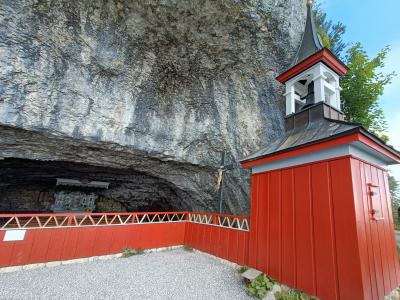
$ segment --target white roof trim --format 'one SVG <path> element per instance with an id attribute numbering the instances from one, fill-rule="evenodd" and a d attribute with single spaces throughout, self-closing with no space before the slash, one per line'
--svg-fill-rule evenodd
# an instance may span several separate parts
<path id="1" fill-rule="evenodd" d="M 350 155 L 384 168 L 388 165 L 398 163 L 387 156 L 360 142 L 352 142 L 352 143 L 341 145 L 326 149 L 315 151 L 301 155 L 278 160 L 258 165 L 252 166 L 252 173 L 255 174 L 290 167 L 339 157 Z"/>

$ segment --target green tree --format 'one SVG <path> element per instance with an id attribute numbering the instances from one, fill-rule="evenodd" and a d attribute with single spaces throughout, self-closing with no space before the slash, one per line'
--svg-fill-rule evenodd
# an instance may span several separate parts
<path id="1" fill-rule="evenodd" d="M 392 208 L 394 223 L 395 228 L 400 231 L 400 219 L 399 221 L 397 210 L 400 206 L 400 185 L 396 178 L 389 173 L 388 179 L 389 181 L 389 185 L 391 198 L 392 204 Z"/>
<path id="2" fill-rule="evenodd" d="M 389 175 L 389 182 L 391 197 L 392 201 L 394 206 L 399 207 L 400 205 L 400 185 L 396 178 L 390 174 Z"/>
<path id="3" fill-rule="evenodd" d="M 324 45 L 328 48 L 348 66 L 349 70 L 345 76 L 341 78 L 341 84 L 342 90 L 341 94 L 342 104 L 342 109 L 345 114 L 348 121 L 354 122 L 362 124 L 364 128 L 373 132 L 385 141 L 389 139 L 384 133 L 387 128 L 387 124 L 382 110 L 378 102 L 379 97 L 383 94 L 385 86 L 388 85 L 395 74 L 394 72 L 387 74 L 381 72 L 386 57 L 390 50 L 389 47 L 384 47 L 375 57 L 370 58 L 360 43 L 355 43 L 351 47 L 343 41 L 343 36 L 346 31 L 346 26 L 340 22 L 334 23 L 328 19 L 326 13 L 323 9 L 321 3 L 314 5 L 314 19 L 317 26 L 319 34 Z M 393 208 L 400 206 L 400 189 L 399 184 L 393 176 L 389 175 L 389 184 Z"/>
<path id="4" fill-rule="evenodd" d="M 349 69 L 347 73 L 341 80 L 341 85 L 342 89 L 341 95 L 343 111 L 346 115 L 346 119 L 353 122 L 361 123 L 367 129 L 373 132 L 386 141 L 389 140 L 384 133 L 387 128 L 387 124 L 382 110 L 379 106 L 378 99 L 383 93 L 385 86 L 390 83 L 394 73 L 385 74 L 380 71 L 384 66 L 384 61 L 389 51 L 387 46 L 377 54 L 374 58 L 370 59 L 360 43 L 357 43 L 346 50 L 345 61 Z"/>
<path id="5" fill-rule="evenodd" d="M 346 26 L 340 22 L 334 23 L 330 20 L 327 19 L 327 15 L 322 6 L 321 3 L 317 3 L 313 8 L 315 22 L 318 29 L 318 34 L 320 35 L 323 45 L 331 50 L 337 57 L 341 58 L 343 52 L 348 45 L 343 40 L 343 36 L 346 31 Z"/>
<path id="6" fill-rule="evenodd" d="M 339 22 L 335 23 L 328 19 L 320 3 L 314 7 L 314 15 L 316 24 L 323 43 L 328 48 L 337 56 L 342 59 L 349 68 L 348 74 L 341 78 L 341 84 L 342 90 L 341 94 L 342 104 L 342 109 L 348 121 L 362 124 L 366 129 L 371 131 L 387 142 L 388 138 L 384 133 L 387 128 L 387 124 L 382 110 L 379 106 L 378 99 L 383 93 L 385 86 L 390 83 L 392 78 L 395 74 L 394 72 L 387 74 L 382 73 L 381 70 L 384 66 L 384 62 L 390 49 L 386 47 L 379 52 L 375 57 L 370 58 L 360 43 L 356 43 L 350 47 L 343 40 L 343 36 L 346 31 L 345 25 Z"/>

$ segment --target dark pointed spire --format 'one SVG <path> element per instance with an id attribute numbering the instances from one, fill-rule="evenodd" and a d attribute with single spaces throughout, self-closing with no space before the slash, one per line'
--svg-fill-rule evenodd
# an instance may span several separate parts
<path id="1" fill-rule="evenodd" d="M 313 19 L 312 4 L 312 0 L 307 0 L 307 15 L 305 29 L 303 35 L 301 44 L 297 52 L 294 64 L 295 65 L 302 61 L 308 57 L 322 49 L 324 49 L 319 39 L 316 26 L 315 25 Z"/>

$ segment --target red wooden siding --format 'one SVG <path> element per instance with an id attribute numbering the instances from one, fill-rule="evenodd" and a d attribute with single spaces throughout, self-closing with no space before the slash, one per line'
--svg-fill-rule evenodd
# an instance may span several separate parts
<path id="1" fill-rule="evenodd" d="M 124 247 L 139 248 L 156 248 L 183 244 L 186 222 L 179 223 L 166 223 L 119 226 L 109 226 L 65 228 L 27 229 L 24 241 L 3 241 L 5 231 L 0 231 L 0 267 L 65 260 L 88 257 L 120 253 Z"/>
<path id="2" fill-rule="evenodd" d="M 350 300 L 357 299 L 381 299 L 400 284 L 399 269 L 393 232 L 393 227 L 386 173 L 380 169 L 351 157 L 350 156 L 252 175 L 252 212 L 250 218 L 251 226 L 249 246 L 249 264 L 281 282 L 327 300 L 334 299 Z M 367 188 L 368 183 L 378 185 L 384 220 L 380 221 L 371 220 L 369 214 Z"/>
<path id="3" fill-rule="evenodd" d="M 9 225 L 1 224 L 5 228 L 0 231 L 0 267 L 4 267 L 64 260 L 120 253 L 124 247 L 147 249 L 181 245 L 189 245 L 197 249 L 239 264 L 247 264 L 248 256 L 248 221 L 246 217 L 203 213 L 111 213 L 107 214 L 91 214 L 69 215 L 58 214 L 48 215 L 0 215 L 4 222 L 14 217 L 13 222 Z M 23 241 L 3 241 L 5 233 L 7 228 L 22 228 L 28 227 Z M 55 224 L 54 216 L 60 219 L 59 224 Z M 76 224 L 70 228 L 66 225 Z M 106 222 L 104 216 L 108 217 Z"/>
<path id="4" fill-rule="evenodd" d="M 367 299 L 381 299 L 400 284 L 400 272 L 395 239 L 393 233 L 394 232 L 387 173 L 383 170 L 365 162 L 353 158 L 351 160 L 355 201 L 357 216 L 357 230 L 359 234 L 358 240 L 360 251 L 360 261 L 362 269 L 365 294 Z M 371 209 L 370 195 L 368 189 L 369 184 L 377 185 L 377 196 L 379 200 L 378 206 L 381 211 L 382 216 L 382 220 L 372 220 L 369 210 Z"/>
<path id="5" fill-rule="evenodd" d="M 228 228 L 194 223 L 187 223 L 186 226 L 185 244 L 199 250 L 213 255 L 241 265 L 247 264 L 248 250 L 248 231 L 234 230 Z"/>

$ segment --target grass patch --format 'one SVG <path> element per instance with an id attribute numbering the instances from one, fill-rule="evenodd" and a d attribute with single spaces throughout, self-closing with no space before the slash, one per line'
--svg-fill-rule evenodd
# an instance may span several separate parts
<path id="1" fill-rule="evenodd" d="M 193 252 L 193 247 L 192 247 L 188 245 L 184 245 L 183 248 L 184 250 L 189 252 Z"/>
<path id="2" fill-rule="evenodd" d="M 249 267 L 247 265 L 243 265 L 239 268 L 238 272 L 241 274 L 247 271 L 248 269 L 249 271 Z"/>
<path id="3" fill-rule="evenodd" d="M 291 290 L 278 292 L 275 295 L 276 299 L 279 300 L 305 300 L 309 298 L 303 293 L 299 291 L 292 289 Z"/>
<path id="4" fill-rule="evenodd" d="M 247 292 L 250 296 L 255 297 L 259 299 L 262 299 L 267 293 L 267 292 L 271 290 L 274 284 L 274 280 L 273 280 L 264 274 L 262 274 L 258 276 L 258 277 L 251 281 L 247 287 Z"/>
<path id="5" fill-rule="evenodd" d="M 399 262 L 400 262 L 400 246 L 397 245 L 397 249 Z"/>
<path id="6" fill-rule="evenodd" d="M 400 218 L 399 220 L 397 210 L 393 209 L 393 221 L 395 230 L 400 230 Z"/>
<path id="7" fill-rule="evenodd" d="M 123 247 L 123 251 L 121 257 L 122 258 L 126 258 L 135 255 L 143 254 L 144 252 L 144 250 L 139 248 L 140 249 L 134 249 L 129 247 L 125 247 L 124 249 Z"/>

